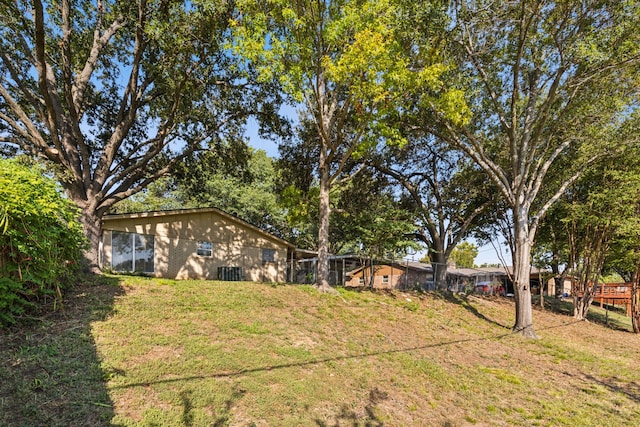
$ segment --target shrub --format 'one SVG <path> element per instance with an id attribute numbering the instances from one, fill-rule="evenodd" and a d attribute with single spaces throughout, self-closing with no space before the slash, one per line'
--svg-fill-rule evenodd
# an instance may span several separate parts
<path id="1" fill-rule="evenodd" d="M 35 166 L 27 167 L 14 160 L 0 159 L 0 324 L 12 323 L 17 315 L 23 312 L 26 307 L 39 300 L 45 300 L 47 296 L 52 296 L 56 302 L 60 301 L 62 289 L 71 284 L 76 274 L 86 243 L 81 224 L 77 221 L 78 209 L 62 195 L 55 181 L 46 177 L 42 168 Z"/>

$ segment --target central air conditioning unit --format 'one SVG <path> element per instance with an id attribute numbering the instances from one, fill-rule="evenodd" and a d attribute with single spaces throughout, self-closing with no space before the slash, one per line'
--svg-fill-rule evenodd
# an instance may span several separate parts
<path id="1" fill-rule="evenodd" d="M 218 268 L 218 280 L 225 281 L 242 281 L 242 268 L 235 266 L 223 266 Z"/>

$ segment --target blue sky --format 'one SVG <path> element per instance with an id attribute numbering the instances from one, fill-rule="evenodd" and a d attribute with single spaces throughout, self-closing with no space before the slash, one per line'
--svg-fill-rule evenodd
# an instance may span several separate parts
<path id="1" fill-rule="evenodd" d="M 269 157 L 275 158 L 279 156 L 277 143 L 273 141 L 264 139 L 259 136 L 258 133 L 259 126 L 254 118 L 250 118 L 247 123 L 245 134 L 249 141 L 249 145 L 257 149 L 261 149 L 265 151 Z"/>

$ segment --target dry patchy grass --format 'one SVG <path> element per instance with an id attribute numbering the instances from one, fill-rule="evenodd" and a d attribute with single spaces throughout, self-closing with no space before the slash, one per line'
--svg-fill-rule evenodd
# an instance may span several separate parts
<path id="1" fill-rule="evenodd" d="M 414 426 L 531 426 L 632 425 L 640 418 L 640 373 L 637 369 L 640 350 L 639 336 L 592 322 L 576 322 L 566 315 L 537 310 L 534 317 L 540 340 L 526 340 L 510 332 L 514 308 L 511 299 L 429 294 L 379 294 L 341 290 L 338 296 L 321 294 L 305 286 L 121 278 L 121 290 L 103 316 L 90 315 L 85 322 L 103 381 L 93 387 L 108 394 L 102 418 L 94 418 L 93 425 L 258 426 Z M 7 425 L 21 425 L 6 418 L 0 418 Z"/>

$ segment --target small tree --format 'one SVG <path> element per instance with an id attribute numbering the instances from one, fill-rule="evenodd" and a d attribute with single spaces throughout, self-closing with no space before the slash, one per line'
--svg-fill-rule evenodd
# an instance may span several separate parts
<path id="1" fill-rule="evenodd" d="M 10 323 L 31 303 L 44 297 L 53 296 L 58 302 L 62 295 L 61 290 L 72 283 L 85 243 L 82 227 L 78 221 L 78 211 L 69 200 L 63 197 L 54 181 L 43 176 L 41 168 L 32 166 L 32 170 L 12 160 L 0 159 L 0 323 Z"/>
<path id="2" fill-rule="evenodd" d="M 636 213 L 635 217 L 630 222 L 631 227 L 626 226 L 614 237 L 606 263 L 606 268 L 613 270 L 621 276 L 624 281 L 631 284 L 631 314 L 632 326 L 634 333 L 640 333 L 640 196 L 635 207 Z"/>
<path id="3" fill-rule="evenodd" d="M 475 259 L 478 254 L 478 249 L 476 245 L 472 243 L 468 242 L 462 242 L 451 252 L 450 259 L 455 262 L 457 267 L 466 268 L 473 268 L 475 265 Z"/>
<path id="4" fill-rule="evenodd" d="M 538 249 L 540 261 L 546 258 L 546 262 L 562 280 L 568 273 L 573 277 L 572 296 L 574 304 L 574 317 L 580 320 L 585 320 L 592 302 L 604 269 L 617 271 L 627 282 L 633 282 L 638 267 L 637 258 L 639 217 L 638 208 L 640 201 L 640 177 L 637 153 L 630 149 L 624 154 L 598 166 L 590 168 L 581 179 L 576 182 L 551 210 L 545 219 L 542 230 L 543 239 Z M 565 269 L 560 273 L 561 264 L 567 265 Z"/>
<path id="5" fill-rule="evenodd" d="M 631 303 L 632 325 L 634 333 L 640 333 L 640 151 L 637 145 L 619 160 L 624 166 L 614 179 L 605 178 L 605 182 L 611 182 L 609 186 L 615 190 L 616 203 L 622 209 L 612 214 L 616 219 L 617 227 L 607 254 L 605 264 L 605 269 L 618 273 L 624 281 L 631 284 Z M 636 128 L 631 128 L 631 135 L 637 134 Z"/>

